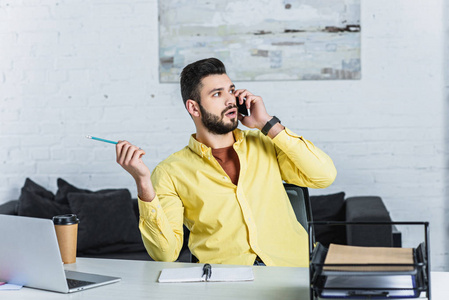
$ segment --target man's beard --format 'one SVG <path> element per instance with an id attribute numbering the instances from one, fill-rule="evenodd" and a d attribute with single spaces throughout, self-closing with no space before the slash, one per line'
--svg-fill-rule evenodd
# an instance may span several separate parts
<path id="1" fill-rule="evenodd" d="M 228 133 L 236 129 L 238 125 L 238 118 L 231 119 L 231 123 L 225 124 L 223 120 L 225 114 L 228 110 L 236 107 L 235 105 L 227 107 L 221 114 L 221 118 L 218 116 L 208 112 L 203 107 L 199 102 L 199 109 L 200 107 L 201 116 L 201 120 L 203 124 L 211 133 L 219 135 L 223 135 Z"/>

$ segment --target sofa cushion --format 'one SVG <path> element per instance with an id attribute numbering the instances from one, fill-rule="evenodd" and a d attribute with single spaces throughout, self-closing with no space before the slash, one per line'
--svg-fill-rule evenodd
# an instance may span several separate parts
<path id="1" fill-rule="evenodd" d="M 68 194 L 71 193 L 93 193 L 89 190 L 84 189 L 80 189 L 74 186 L 63 179 L 58 177 L 57 181 L 57 185 L 58 189 L 55 197 L 55 201 L 59 203 L 69 204 L 68 203 Z"/>
<path id="2" fill-rule="evenodd" d="M 51 191 L 49 191 L 33 181 L 29 178 L 26 178 L 24 185 L 21 189 L 25 189 L 30 192 L 37 195 L 41 196 L 50 200 L 54 200 L 55 196 Z"/>
<path id="3" fill-rule="evenodd" d="M 12 200 L 0 205 L 0 214 L 13 215 L 17 215 L 18 213 L 18 200 Z"/>
<path id="4" fill-rule="evenodd" d="M 97 249 L 94 251 L 101 252 L 102 246 L 105 250 L 114 244 L 142 244 L 138 226 L 138 222 L 133 210 L 130 192 L 126 189 L 115 190 L 96 192 L 68 192 L 67 199 L 73 213 L 77 215 L 80 221 L 78 235 L 78 251 L 82 252 L 91 249 Z"/>
<path id="5" fill-rule="evenodd" d="M 55 201 L 62 204 L 68 204 L 68 195 L 71 193 L 107 193 L 115 191 L 117 191 L 117 189 L 107 189 L 99 190 L 94 192 L 87 189 L 81 189 L 69 183 L 63 179 L 58 177 L 57 182 L 58 189 L 55 197 Z"/>
<path id="6" fill-rule="evenodd" d="M 17 211 L 19 216 L 35 217 L 40 218 L 44 218 L 51 219 L 53 216 L 58 215 L 70 213 L 70 208 L 68 204 L 56 203 L 54 194 L 31 180 L 32 179 L 27 178 L 24 185 L 21 190 L 21 194 L 19 198 Z"/>
<path id="7" fill-rule="evenodd" d="M 350 197 L 346 199 L 346 221 L 351 222 L 392 222 L 390 215 L 381 198 L 376 196 L 359 196 L 357 197 Z M 347 241 L 348 245 L 363 246 L 390 247 L 393 246 L 393 242 L 392 225 L 347 225 Z"/>
<path id="8" fill-rule="evenodd" d="M 333 194 L 316 196 L 310 196 L 310 200 L 311 204 L 313 221 L 345 221 L 345 211 L 344 207 L 345 201 L 344 202 L 345 193 L 343 192 Z M 342 225 L 315 225 L 314 227 L 316 240 L 327 247 L 331 243 L 342 244 L 346 244 L 346 228 Z"/>

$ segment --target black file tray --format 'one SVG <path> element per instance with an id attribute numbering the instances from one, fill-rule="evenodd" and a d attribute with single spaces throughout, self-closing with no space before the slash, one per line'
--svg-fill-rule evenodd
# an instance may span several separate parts
<path id="1" fill-rule="evenodd" d="M 309 222 L 310 279 L 310 300 L 321 299 L 403 299 L 416 298 L 420 297 L 421 293 L 425 292 L 428 299 L 431 300 L 430 287 L 429 242 L 428 244 L 429 234 L 428 222 Z M 314 225 L 399 225 L 410 225 L 423 226 L 424 230 L 424 241 L 418 245 L 418 247 L 413 249 L 414 264 L 368 264 L 360 265 L 324 264 L 328 249 L 319 243 L 314 244 Z M 367 267 L 408 267 L 407 270 L 384 271 L 362 271 Z M 351 271 L 326 270 L 326 267 L 352 267 Z M 356 270 L 360 267 L 360 271 Z"/>

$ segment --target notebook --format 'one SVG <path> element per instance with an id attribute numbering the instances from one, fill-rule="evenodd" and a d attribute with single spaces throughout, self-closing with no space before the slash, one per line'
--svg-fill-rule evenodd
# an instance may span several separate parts
<path id="1" fill-rule="evenodd" d="M 0 215 L 0 227 L 2 231 L 0 239 L 0 280 L 12 284 L 22 285 L 27 287 L 64 293 L 70 293 L 120 281 L 122 278 L 101 275 L 77 272 L 64 270 L 64 269 L 52 220 L 8 215 Z"/>
<path id="2" fill-rule="evenodd" d="M 247 281 L 253 281 L 254 277 L 252 267 L 241 267 L 221 268 L 213 267 L 209 278 L 206 277 L 203 271 L 203 267 L 189 267 L 187 268 L 177 268 L 163 269 L 159 277 L 158 282 L 162 283 L 189 282 L 224 282 Z"/>

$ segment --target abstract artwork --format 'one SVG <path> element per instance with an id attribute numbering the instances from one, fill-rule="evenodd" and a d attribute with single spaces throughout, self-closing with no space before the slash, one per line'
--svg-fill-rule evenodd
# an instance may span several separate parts
<path id="1" fill-rule="evenodd" d="M 203 58 L 216 57 L 223 61 L 230 77 L 234 81 L 316 80 L 344 80 L 361 78 L 360 43 L 361 28 L 360 23 L 360 0 L 229 0 L 225 1 L 203 0 L 159 0 L 159 70 L 161 82 L 178 82 L 180 73 L 187 64 Z"/>

